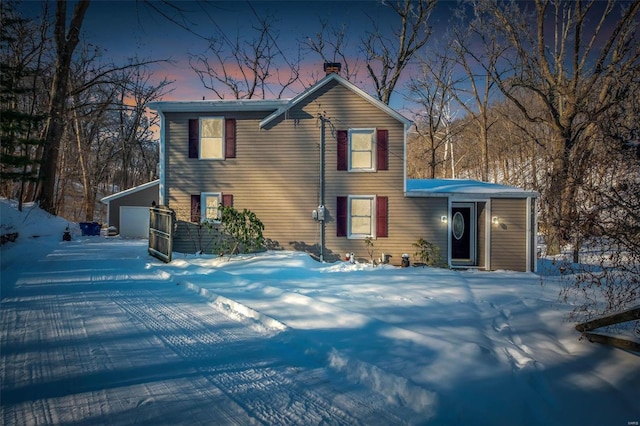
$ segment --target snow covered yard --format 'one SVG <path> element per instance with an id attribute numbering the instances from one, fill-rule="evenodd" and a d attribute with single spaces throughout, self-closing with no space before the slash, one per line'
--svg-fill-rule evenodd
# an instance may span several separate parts
<path id="1" fill-rule="evenodd" d="M 5 201 L 0 202 L 3 232 L 10 227 L 21 235 L 16 242 L 1 246 L 0 359 L 2 424 L 323 424 L 626 425 L 640 422 L 640 356 L 579 340 L 572 324 L 562 321 L 568 308 L 557 304 L 558 286 L 547 279 L 543 287 L 539 275 L 507 272 L 448 271 L 443 269 L 378 267 L 343 263 L 319 264 L 300 252 L 273 252 L 228 258 L 175 255 L 172 263 L 166 265 L 147 255 L 146 241 L 74 235 L 73 242 L 60 241 L 66 222 L 31 208 L 21 215 Z"/>

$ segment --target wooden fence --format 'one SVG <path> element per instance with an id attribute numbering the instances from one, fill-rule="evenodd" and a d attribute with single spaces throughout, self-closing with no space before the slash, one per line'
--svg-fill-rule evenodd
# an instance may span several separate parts
<path id="1" fill-rule="evenodd" d="M 622 323 L 629 321 L 640 320 L 640 307 L 636 307 L 626 311 L 599 318 L 576 325 L 576 330 L 580 332 L 591 342 L 606 344 L 623 349 L 640 353 L 640 343 L 633 341 L 599 333 L 592 331 L 605 326 Z"/>
<path id="2" fill-rule="evenodd" d="M 155 206 L 150 208 L 149 244 L 148 248 L 149 254 L 167 263 L 171 261 L 173 248 L 173 235 L 175 220 L 175 212 L 171 209 L 165 206 Z"/>

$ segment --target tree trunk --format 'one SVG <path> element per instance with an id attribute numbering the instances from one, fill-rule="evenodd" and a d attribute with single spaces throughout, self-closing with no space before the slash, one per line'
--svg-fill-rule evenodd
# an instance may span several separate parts
<path id="1" fill-rule="evenodd" d="M 64 131 L 68 82 L 71 62 L 73 53 L 79 41 L 80 27 L 91 0 L 80 0 L 75 7 L 68 34 L 66 30 L 66 0 L 57 0 L 55 29 L 56 57 L 55 69 L 50 96 L 49 114 L 42 160 L 42 166 L 40 170 L 40 181 L 36 198 L 41 208 L 52 214 L 56 214 L 55 193 L 58 160 L 60 144 Z"/>

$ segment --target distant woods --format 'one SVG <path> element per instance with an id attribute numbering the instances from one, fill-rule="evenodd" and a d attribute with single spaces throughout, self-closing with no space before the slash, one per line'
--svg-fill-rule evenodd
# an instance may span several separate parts
<path id="1" fill-rule="evenodd" d="M 169 91 L 169 81 L 153 82 L 147 65 L 158 61 L 133 59 L 126 63 L 116 64 L 105 60 L 102 49 L 82 38 L 82 23 L 90 2 L 78 1 L 72 11 L 67 11 L 67 2 L 42 3 L 42 20 L 27 20 L 19 15 L 12 2 L 2 1 L 0 43 L 1 88 L 0 107 L 1 126 L 0 169 L 0 196 L 18 200 L 20 208 L 23 202 L 38 201 L 43 209 L 74 221 L 91 221 L 100 219 L 95 211 L 101 197 L 147 182 L 156 177 L 158 158 L 157 136 L 152 132 L 158 118 L 148 114 L 146 107 L 149 102 L 159 99 Z"/>

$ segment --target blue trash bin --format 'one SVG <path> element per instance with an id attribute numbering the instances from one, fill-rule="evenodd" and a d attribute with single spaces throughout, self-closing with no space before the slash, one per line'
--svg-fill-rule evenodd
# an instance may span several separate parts
<path id="1" fill-rule="evenodd" d="M 101 224 L 100 224 L 96 222 L 89 223 L 91 222 L 81 222 L 79 224 L 83 236 L 100 236 Z"/>

